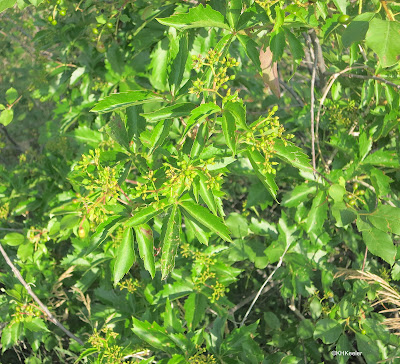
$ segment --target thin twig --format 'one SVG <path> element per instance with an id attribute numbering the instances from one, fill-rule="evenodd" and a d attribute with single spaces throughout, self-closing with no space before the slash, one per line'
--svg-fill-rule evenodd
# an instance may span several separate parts
<path id="1" fill-rule="evenodd" d="M 380 0 L 381 3 L 387 16 L 390 21 L 394 21 L 395 20 L 393 15 L 391 11 L 390 10 L 387 5 L 387 1 L 385 0 Z"/>
<path id="2" fill-rule="evenodd" d="M 240 327 L 242 327 L 253 308 L 255 304 L 262 292 L 263 292 L 264 288 L 272 278 L 276 272 L 281 266 L 283 262 L 283 259 L 291 244 L 287 244 L 286 248 L 281 256 L 277 265 L 275 268 L 265 281 L 258 291 L 252 302 L 243 319 L 240 325 Z"/>
<path id="3" fill-rule="evenodd" d="M 257 294 L 257 292 L 254 292 L 249 296 L 229 310 L 229 314 L 233 314 L 232 315 L 238 310 L 253 300 Z M 271 282 L 270 285 L 266 286 L 261 292 L 261 295 L 266 293 L 278 284 L 280 282 Z"/>
<path id="4" fill-rule="evenodd" d="M 351 78 L 355 78 L 367 80 L 371 79 L 391 86 L 399 90 L 400 90 L 400 85 L 387 80 L 384 78 L 372 75 L 364 75 L 350 74 L 344 73 L 339 76 Z"/>
<path id="5" fill-rule="evenodd" d="M 367 257 L 368 251 L 368 247 L 366 246 L 364 258 L 362 267 L 362 271 L 364 271 Z"/>
<path id="6" fill-rule="evenodd" d="M 375 188 L 371 185 L 362 180 L 357 179 L 353 179 L 349 182 L 356 182 L 362 185 L 370 190 L 375 194 L 376 194 L 376 192 Z M 398 207 L 391 201 L 389 200 L 385 202 L 389 203 L 387 204 L 393 207 Z"/>
<path id="7" fill-rule="evenodd" d="M 294 89 L 284 82 L 285 81 L 279 80 L 279 83 L 293 96 L 298 103 L 300 107 L 304 107 L 304 102 Z"/>
<path id="8" fill-rule="evenodd" d="M 295 314 L 297 316 L 302 320 L 305 320 L 304 314 L 303 316 L 300 311 L 296 308 L 294 300 L 294 297 L 292 297 L 291 304 L 288 306 Z"/>
<path id="9" fill-rule="evenodd" d="M 26 282 L 18 270 L 11 261 L 9 257 L 4 249 L 0 243 L 0 251 L 4 258 L 6 262 L 10 267 L 16 277 L 20 282 L 24 286 L 28 293 L 40 307 L 42 311 L 46 314 L 49 320 L 58 327 L 68 336 L 76 341 L 81 345 L 84 345 L 83 341 L 78 338 L 62 325 L 36 295 L 31 288 Z"/>
<path id="10" fill-rule="evenodd" d="M 311 83 L 311 137 L 311 142 L 312 162 L 314 177 L 316 177 L 316 166 L 315 145 L 315 122 L 314 118 L 315 118 L 314 112 L 315 100 L 315 82 L 318 59 L 314 52 L 314 60 L 312 72 Z"/>
<path id="11" fill-rule="evenodd" d="M 23 151 L 22 149 L 14 140 L 10 135 L 7 130 L 7 129 L 4 125 L 0 124 L 1 128 L 1 129 L 6 137 L 13 145 L 16 149 L 22 152 Z"/>
<path id="12" fill-rule="evenodd" d="M 364 66 L 356 66 L 352 67 L 348 67 L 341 71 L 332 75 L 329 80 L 327 85 L 324 90 L 323 94 L 320 100 L 317 115 L 315 121 L 315 138 L 317 143 L 317 147 L 322 160 L 325 167 L 325 171 L 329 167 L 325 161 L 324 161 L 322 152 L 321 152 L 318 135 L 319 135 L 319 126 L 321 114 L 322 107 L 333 84 L 338 77 L 343 74 L 353 69 L 360 69 L 360 68 L 364 69 L 366 67 Z"/>
<path id="13" fill-rule="evenodd" d="M 316 59 L 317 57 L 318 65 L 318 72 L 319 70 L 318 79 L 318 87 L 322 90 L 325 86 L 325 78 L 326 68 L 322 50 L 319 40 L 314 29 L 313 28 L 310 32 L 310 36 L 314 47 L 314 52 Z"/>

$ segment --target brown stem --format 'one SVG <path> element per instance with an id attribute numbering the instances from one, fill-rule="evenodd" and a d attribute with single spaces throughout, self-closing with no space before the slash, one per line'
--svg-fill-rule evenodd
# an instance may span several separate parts
<path id="1" fill-rule="evenodd" d="M 390 21 L 394 21 L 395 20 L 393 15 L 391 11 L 390 10 L 387 5 L 387 1 L 383 0 L 379 1 L 381 2 L 382 6 L 383 7 L 385 12 L 387 16 Z"/>
<path id="2" fill-rule="evenodd" d="M 362 271 L 364 271 L 365 266 L 367 257 L 368 249 L 368 247 L 366 247 L 365 252 L 363 263 L 362 267 Z"/>

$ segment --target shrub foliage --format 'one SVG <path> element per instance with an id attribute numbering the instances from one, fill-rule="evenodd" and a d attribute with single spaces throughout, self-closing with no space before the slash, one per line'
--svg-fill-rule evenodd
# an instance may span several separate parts
<path id="1" fill-rule="evenodd" d="M 397 2 L 334 0 L 192 0 L 81 1 L 0 0 L 1 21 L 0 148 L 0 249 L 5 260 L 0 271 L 2 289 L 0 311 L 2 362 L 18 363 L 234 363 L 290 363 L 353 362 L 395 362 L 400 355 L 399 324 L 395 316 L 400 306 L 397 289 L 400 278 L 399 126 L 400 8 Z"/>

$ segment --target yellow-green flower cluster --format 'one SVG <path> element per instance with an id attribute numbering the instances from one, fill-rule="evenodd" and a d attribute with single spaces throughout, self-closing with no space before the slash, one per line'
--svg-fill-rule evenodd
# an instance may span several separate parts
<path id="1" fill-rule="evenodd" d="M 205 91 L 213 93 L 223 99 L 227 97 L 233 98 L 238 98 L 238 92 L 235 93 L 235 97 L 231 96 L 231 90 L 226 83 L 231 80 L 235 80 L 235 74 L 229 75 L 228 70 L 239 65 L 239 63 L 234 57 L 222 57 L 222 53 L 212 49 L 207 53 L 206 57 L 198 56 L 192 56 L 194 70 L 201 71 L 205 66 L 211 70 L 213 77 L 212 88 L 207 88 L 204 79 L 198 78 L 193 83 L 193 87 L 189 88 L 189 93 L 195 94 L 198 98 L 201 93 Z M 220 89 L 227 90 L 225 97 L 220 93 Z"/>

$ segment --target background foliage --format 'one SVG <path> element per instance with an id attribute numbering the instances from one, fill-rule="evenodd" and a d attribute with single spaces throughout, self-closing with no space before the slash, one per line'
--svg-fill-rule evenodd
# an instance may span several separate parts
<path id="1" fill-rule="evenodd" d="M 262 363 L 395 362 L 400 355 L 397 316 L 400 273 L 399 132 L 399 68 L 400 44 L 399 3 L 376 0 L 288 1 L 279 0 L 137 1 L 0 0 L 1 21 L 0 130 L 0 242 L 36 295 L 68 330 L 84 342 L 84 346 L 53 325 L 6 264 L 1 267 L 1 360 L 5 363 L 91 362 L 96 363 Z M 332 355 L 333 351 L 362 352 L 362 356 Z M 344 269 L 361 270 L 368 273 L 349 274 Z"/>

